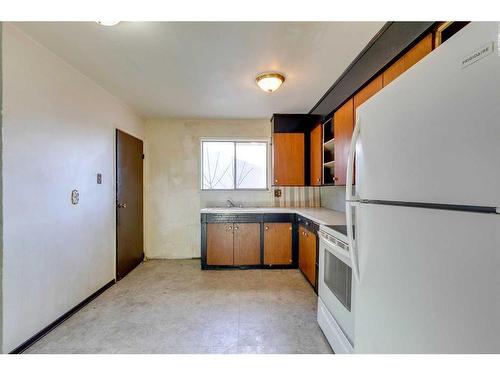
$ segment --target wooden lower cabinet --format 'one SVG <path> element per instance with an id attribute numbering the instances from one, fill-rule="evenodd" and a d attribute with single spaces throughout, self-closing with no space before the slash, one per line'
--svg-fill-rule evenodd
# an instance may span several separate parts
<path id="1" fill-rule="evenodd" d="M 256 265 L 260 264 L 260 223 L 211 223 L 207 225 L 207 265 L 228 266 L 239 266 Z"/>
<path id="2" fill-rule="evenodd" d="M 234 265 L 233 244 L 233 223 L 211 223 L 207 225 L 207 265 Z"/>
<path id="3" fill-rule="evenodd" d="M 264 223 L 264 264 L 269 265 L 285 265 L 292 264 L 292 223 Z"/>
<path id="4" fill-rule="evenodd" d="M 306 228 L 300 224 L 299 229 L 299 268 L 310 283 L 314 286 L 316 286 L 316 247 L 317 249 L 316 243 L 317 241 L 315 233 L 310 231 Z"/>
<path id="5" fill-rule="evenodd" d="M 260 264 L 260 223 L 233 223 L 234 239 L 234 247 L 233 251 L 234 255 L 234 265 L 238 266 L 245 265 L 256 265 Z"/>

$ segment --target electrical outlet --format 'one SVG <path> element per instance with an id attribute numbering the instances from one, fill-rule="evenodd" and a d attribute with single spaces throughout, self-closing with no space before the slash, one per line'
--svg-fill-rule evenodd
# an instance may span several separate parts
<path id="1" fill-rule="evenodd" d="M 77 205 L 79 202 L 79 194 L 78 190 L 74 189 L 76 190 L 72 190 L 71 195 L 71 202 L 73 205 Z"/>
<path id="2" fill-rule="evenodd" d="M 102 184 L 102 175 L 101 173 L 97 173 L 97 184 Z"/>
<path id="3" fill-rule="evenodd" d="M 281 189 L 274 189 L 274 197 L 277 197 L 278 198 L 282 196 L 282 192 Z"/>

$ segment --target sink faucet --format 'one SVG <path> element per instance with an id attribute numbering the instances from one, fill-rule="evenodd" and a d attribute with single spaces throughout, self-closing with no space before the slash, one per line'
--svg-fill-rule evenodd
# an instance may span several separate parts
<path id="1" fill-rule="evenodd" d="M 243 207 L 242 204 L 240 204 L 236 205 L 232 200 L 229 199 L 225 202 L 227 202 L 227 207 L 230 208 L 237 208 L 235 207 L 241 208 Z"/>

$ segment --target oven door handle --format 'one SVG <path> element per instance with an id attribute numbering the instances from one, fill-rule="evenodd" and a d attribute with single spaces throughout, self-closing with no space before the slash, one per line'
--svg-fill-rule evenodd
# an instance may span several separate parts
<path id="1" fill-rule="evenodd" d="M 318 233 L 321 239 L 327 243 L 329 247 L 330 246 L 333 247 L 337 245 L 335 244 L 328 239 L 323 233 L 319 232 Z"/>
<path id="2" fill-rule="evenodd" d="M 319 231 L 320 238 L 325 244 L 327 246 L 323 246 L 324 250 L 328 252 L 347 265 L 351 268 L 352 268 L 352 260 L 348 250 L 347 251 L 331 241 L 323 234 Z"/>

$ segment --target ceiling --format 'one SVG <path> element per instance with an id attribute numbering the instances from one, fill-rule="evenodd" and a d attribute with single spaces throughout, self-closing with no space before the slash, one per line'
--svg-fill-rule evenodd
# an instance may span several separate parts
<path id="1" fill-rule="evenodd" d="M 385 22 L 122 22 L 112 27 L 104 27 L 91 22 L 26 22 L 14 24 L 34 39 L 51 50 L 111 93 L 131 106 L 137 113 L 146 118 L 270 118 L 273 113 L 307 113 L 380 29 Z M 283 86 L 272 95 L 261 91 L 255 83 L 255 76 L 259 73 L 275 69 L 285 74 L 286 80 Z"/>

